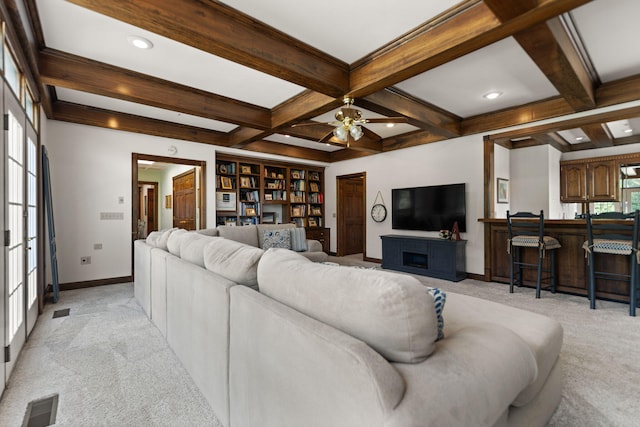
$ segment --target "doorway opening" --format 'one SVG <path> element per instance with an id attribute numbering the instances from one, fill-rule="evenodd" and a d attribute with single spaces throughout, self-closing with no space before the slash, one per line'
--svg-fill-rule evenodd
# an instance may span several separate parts
<path id="1" fill-rule="evenodd" d="M 183 159 L 142 154 L 138 153 L 132 153 L 132 242 L 140 238 L 144 238 L 152 231 L 170 228 L 174 226 L 174 208 L 176 199 L 173 187 L 173 177 L 183 175 L 187 172 L 192 172 L 194 191 L 188 200 L 196 202 L 190 212 L 195 217 L 194 224 L 190 225 L 191 229 L 206 229 L 206 161 Z M 133 250 L 132 252 L 132 272 L 133 270 Z"/>
<path id="2" fill-rule="evenodd" d="M 365 216 L 366 208 L 366 172 L 337 176 L 337 256 L 342 256 L 353 255 L 358 257 L 362 255 L 363 260 L 367 258 L 366 253 L 366 220 Z"/>

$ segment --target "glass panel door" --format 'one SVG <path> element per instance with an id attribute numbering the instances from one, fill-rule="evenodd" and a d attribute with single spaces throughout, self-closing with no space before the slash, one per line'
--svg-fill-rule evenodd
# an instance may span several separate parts
<path id="1" fill-rule="evenodd" d="M 29 124 L 27 130 L 26 153 L 26 193 L 25 197 L 27 210 L 26 241 L 26 251 L 25 255 L 26 261 L 26 304 L 27 336 L 34 327 L 38 314 L 38 306 L 37 301 L 38 293 L 38 246 L 39 242 L 38 237 L 38 162 L 37 137 L 35 132 Z"/>
<path id="2" fill-rule="evenodd" d="M 25 192 L 24 181 L 25 171 L 24 114 L 18 102 L 9 91 L 5 90 L 5 120 L 7 121 L 5 134 L 6 158 L 5 162 L 6 168 L 5 180 L 6 192 L 6 213 L 5 228 L 9 233 L 8 246 L 5 247 L 6 291 L 6 326 L 5 345 L 10 345 L 10 361 L 6 365 L 6 377 L 9 378 L 18 354 L 26 339 L 25 314 L 25 247 L 24 242 Z"/>

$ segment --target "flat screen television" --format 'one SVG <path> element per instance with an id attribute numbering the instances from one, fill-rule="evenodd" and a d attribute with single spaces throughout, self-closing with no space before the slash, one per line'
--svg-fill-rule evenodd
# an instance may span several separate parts
<path id="1" fill-rule="evenodd" d="M 454 222 L 458 222 L 459 232 L 466 232 L 466 210 L 465 183 L 397 189 L 392 189 L 392 229 L 435 231 L 452 229 Z"/>

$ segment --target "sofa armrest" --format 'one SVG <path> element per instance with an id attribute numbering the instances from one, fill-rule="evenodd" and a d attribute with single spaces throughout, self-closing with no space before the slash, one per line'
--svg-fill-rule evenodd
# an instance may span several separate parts
<path id="1" fill-rule="evenodd" d="M 320 241 L 312 239 L 308 239 L 306 240 L 307 244 L 307 251 L 310 252 L 321 252 L 323 251 L 323 247 Z"/>
<path id="2" fill-rule="evenodd" d="M 231 425 L 258 425 L 262 427 L 299 426 L 313 427 L 318 426 L 380 426 L 402 397 L 405 390 L 404 383 L 396 370 L 380 355 L 361 341 L 323 323 L 313 319 L 258 292 L 243 286 L 231 287 L 229 377 Z"/>

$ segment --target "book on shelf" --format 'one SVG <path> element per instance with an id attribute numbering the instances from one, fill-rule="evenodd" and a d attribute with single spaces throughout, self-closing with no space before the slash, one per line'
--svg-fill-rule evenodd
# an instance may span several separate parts
<path id="1" fill-rule="evenodd" d="M 313 182 L 311 182 L 309 183 L 310 191 L 314 192 L 318 192 L 319 191 L 319 187 L 317 183 Z"/>

